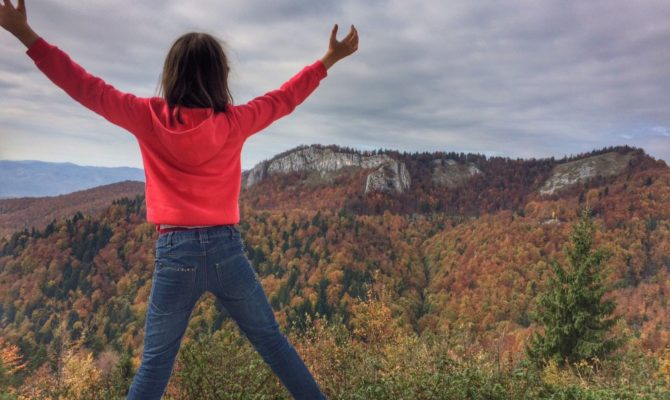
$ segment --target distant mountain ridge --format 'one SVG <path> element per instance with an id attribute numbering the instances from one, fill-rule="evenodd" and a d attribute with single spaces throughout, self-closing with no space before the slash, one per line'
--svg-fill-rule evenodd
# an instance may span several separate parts
<path id="1" fill-rule="evenodd" d="M 241 201 L 253 204 L 255 208 L 268 209 L 346 208 L 356 213 L 379 213 L 385 210 L 401 213 L 443 212 L 459 215 L 479 215 L 484 212 L 494 212 L 504 209 L 519 210 L 529 201 L 543 197 L 564 196 L 590 186 L 606 184 L 637 169 L 658 166 L 667 168 L 666 164 L 647 155 L 642 149 L 625 146 L 610 147 L 570 157 L 535 159 L 516 159 L 442 151 L 411 153 L 388 150 L 361 151 L 339 146 L 314 144 L 298 146 L 259 163 L 251 169 L 242 173 Z"/>
<path id="2" fill-rule="evenodd" d="M 141 181 L 145 180 L 144 170 L 139 168 L 125 167 L 104 167 L 82 166 L 71 163 L 59 163 L 27 160 L 21 161 L 0 160 L 0 198 L 55 196 L 126 180 Z"/>
<path id="3" fill-rule="evenodd" d="M 0 199 L 0 238 L 9 233 L 20 230 L 42 229 L 53 220 L 71 216 L 78 212 L 97 217 L 103 210 L 107 209 L 112 201 L 122 198 L 131 198 L 144 194 L 145 186 L 143 182 L 131 181 L 124 181 L 62 195 L 43 197 L 28 197 Z"/>
<path id="4" fill-rule="evenodd" d="M 411 178 L 407 166 L 406 153 L 401 154 L 391 151 L 359 151 L 333 145 L 320 145 L 298 146 L 259 163 L 249 170 L 243 171 L 243 187 L 249 188 L 275 175 L 298 172 L 317 173 L 312 177 L 332 182 L 332 177 L 351 169 L 368 170 L 364 194 L 375 191 L 403 193 L 411 187 Z M 583 183 L 596 176 L 611 176 L 622 172 L 633 158 L 635 153 L 644 154 L 642 150 L 621 146 L 598 150 L 585 154 L 559 160 L 553 158 L 541 160 L 553 164 L 554 168 L 539 192 L 543 195 L 551 195 L 578 183 Z M 442 151 L 432 153 L 422 153 L 429 157 L 433 154 L 430 175 L 434 185 L 455 188 L 467 184 L 467 180 L 483 173 L 475 162 L 467 161 L 468 157 L 477 158 L 479 163 L 487 163 L 487 159 L 475 154 L 449 156 L 441 158 Z M 532 162 L 536 159 L 522 160 L 517 162 Z M 381 183 L 370 184 L 376 180 Z M 465 159 L 458 161 L 454 158 Z"/>

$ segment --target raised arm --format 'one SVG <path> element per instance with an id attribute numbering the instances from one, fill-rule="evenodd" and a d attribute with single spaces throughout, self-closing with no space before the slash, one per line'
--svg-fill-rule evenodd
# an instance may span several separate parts
<path id="1" fill-rule="evenodd" d="M 50 44 L 33 31 L 28 23 L 26 9 L 24 0 L 19 0 L 15 8 L 10 0 L 3 0 L 0 10 L 0 25 L 15 36 L 28 48 L 26 52 L 33 60 L 38 68 L 53 82 L 60 87 L 75 100 L 113 123 L 126 129 L 138 137 L 145 135 L 150 131 L 152 122 L 149 112 L 149 104 L 148 99 L 139 98 L 131 94 L 121 92 L 105 82 L 100 78 L 90 74 L 74 61 L 64 52 L 57 47 Z"/>
<path id="2" fill-rule="evenodd" d="M 290 113 L 300 104 L 318 87 L 320 80 L 327 76 L 327 70 L 340 60 L 354 53 L 358 47 L 358 34 L 356 29 L 352 24 L 349 34 L 339 42 L 336 38 L 338 27 L 336 23 L 331 32 L 328 49 L 323 57 L 305 68 L 282 85 L 279 89 L 271 91 L 242 105 L 233 107 L 233 112 L 236 116 L 244 139 L 263 129 L 276 120 Z"/>

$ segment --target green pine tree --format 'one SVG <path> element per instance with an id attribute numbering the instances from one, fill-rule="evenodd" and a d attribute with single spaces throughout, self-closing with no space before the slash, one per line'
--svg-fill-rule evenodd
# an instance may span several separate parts
<path id="1" fill-rule="evenodd" d="M 122 354 L 115 367 L 112 374 L 112 386 L 116 392 L 122 393 L 125 396 L 135 373 L 136 372 L 133 365 L 132 355 L 130 351 L 127 351 Z"/>
<path id="2" fill-rule="evenodd" d="M 612 352 L 622 344 L 622 340 L 610 337 L 610 330 L 616 323 L 620 317 L 611 316 L 617 305 L 611 298 L 603 302 L 603 296 L 607 290 L 603 283 L 600 268 L 607 256 L 601 249 L 592 250 L 594 229 L 590 210 L 586 209 L 582 213 L 580 220 L 573 229 L 570 240 L 571 245 L 564 250 L 571 268 L 567 270 L 554 260 L 549 263 L 556 275 L 550 278 L 547 292 L 540 294 L 538 302 L 538 310 L 531 313 L 532 317 L 546 328 L 544 334 L 534 333 L 525 347 L 527 357 L 538 366 L 543 366 L 552 358 L 561 366 L 566 362 L 571 364 L 583 360 L 590 362 L 596 357 L 602 359 Z"/>
<path id="3" fill-rule="evenodd" d="M 122 353 L 111 373 L 108 375 L 103 383 L 103 387 L 99 387 L 100 391 L 98 398 L 103 399 L 122 399 L 126 398 L 130 386 L 135 373 L 131 350 L 127 349 L 124 353 Z"/>
<path id="4" fill-rule="evenodd" d="M 0 399 L 4 399 L 5 397 L 9 395 L 9 391 L 11 387 L 11 376 L 6 369 L 3 364 L 0 358 Z"/>

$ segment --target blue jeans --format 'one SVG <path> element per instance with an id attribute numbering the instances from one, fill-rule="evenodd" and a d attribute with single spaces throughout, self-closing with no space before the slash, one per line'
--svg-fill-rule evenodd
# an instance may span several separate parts
<path id="1" fill-rule="evenodd" d="M 156 241 L 156 255 L 151 292 L 147 308 L 144 336 L 144 348 L 141 365 L 134 378 L 127 398 L 140 400 L 161 399 L 171 374 L 174 362 L 191 313 L 197 301 L 205 291 L 210 291 L 216 296 L 265 362 L 269 365 L 281 382 L 295 399 L 325 399 L 316 382 L 297 352 L 280 330 L 272 309 L 256 273 L 245 254 L 240 232 L 234 224 L 161 233 Z"/>

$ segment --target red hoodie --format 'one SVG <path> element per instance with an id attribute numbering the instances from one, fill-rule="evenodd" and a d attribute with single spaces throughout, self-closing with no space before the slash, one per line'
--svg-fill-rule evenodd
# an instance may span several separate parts
<path id="1" fill-rule="evenodd" d="M 238 201 L 241 183 L 241 149 L 246 139 L 278 119 L 290 113 L 312 93 L 328 73 L 320 59 L 304 68 L 279 88 L 241 105 L 229 106 L 225 112 L 213 113 L 211 108 L 180 108 L 182 124 L 170 117 L 166 101 L 161 97 L 142 98 L 119 91 L 99 78 L 90 74 L 77 64 L 63 51 L 40 38 L 25 51 L 45 75 L 78 102 L 134 135 L 140 145 L 146 180 L 147 221 L 157 224 L 182 225 L 214 225 L 239 223 L 239 210 Z"/>

